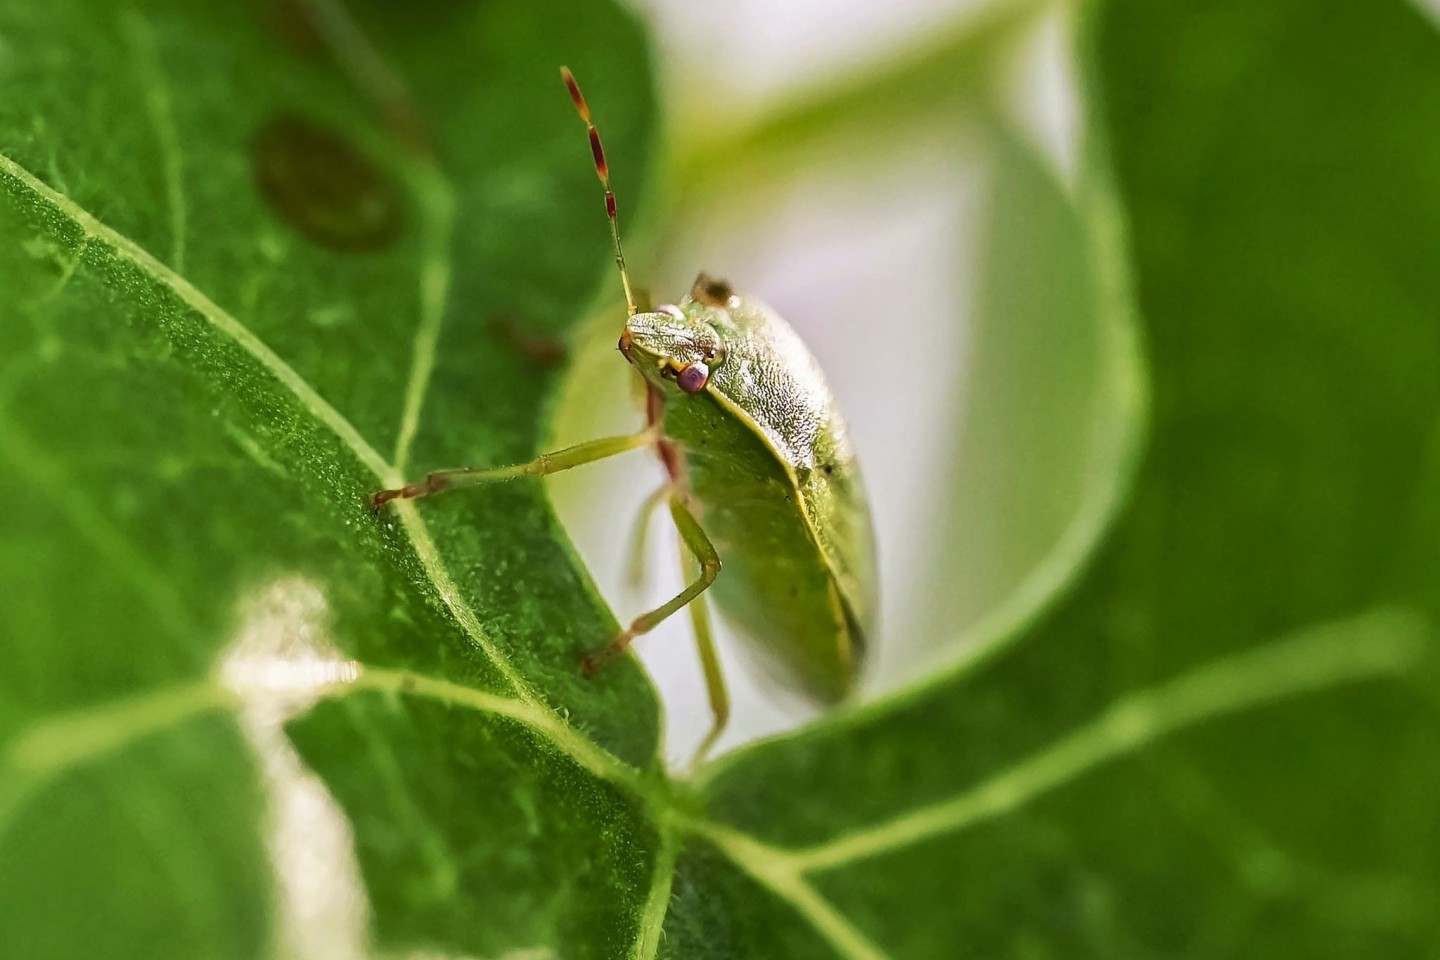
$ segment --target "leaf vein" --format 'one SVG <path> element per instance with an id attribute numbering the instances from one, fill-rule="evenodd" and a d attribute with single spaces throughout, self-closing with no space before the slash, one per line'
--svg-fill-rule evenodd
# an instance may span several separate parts
<path id="1" fill-rule="evenodd" d="M 1111 761 L 1133 754 L 1165 737 L 1213 718 L 1350 681 L 1402 672 L 1414 665 L 1424 650 L 1425 626 L 1416 616 L 1392 611 L 1376 611 L 1345 621 L 1321 625 L 1267 645 L 1211 663 L 1170 682 L 1120 699 L 1092 722 L 958 796 L 792 854 L 804 872 L 828 871 L 945 833 L 952 833 L 1004 814 Z"/>
<path id="2" fill-rule="evenodd" d="M 16 182 L 76 224 L 86 235 L 107 245 L 118 255 L 151 274 L 157 281 L 170 289 L 215 328 L 229 337 L 254 358 L 304 405 L 308 411 L 340 438 L 369 470 L 382 480 L 389 481 L 395 472 L 346 418 L 332 406 L 287 363 L 246 326 L 203 294 L 190 282 L 131 240 L 100 221 L 69 198 L 53 189 L 7 156 L 0 154 L 0 175 Z"/>
<path id="3" fill-rule="evenodd" d="M 0 836 L 22 797 L 44 780 L 109 754 L 147 736 L 167 730 L 198 715 L 239 705 L 235 693 L 211 677 L 176 682 L 145 692 L 71 710 L 37 720 L 13 737 L 0 755 L 0 768 L 12 774 L 3 778 L 6 789 L 0 792 Z M 353 678 L 321 684 L 323 697 L 334 698 L 365 691 L 424 697 L 446 704 L 512 719 L 553 742 L 559 750 L 602 779 L 624 786 L 644 798 L 654 793 L 638 772 L 563 722 L 552 710 L 531 702 L 407 671 L 357 664 Z"/>
<path id="4" fill-rule="evenodd" d="M 663 924 L 668 911 L 679 849 L 679 838 L 675 830 L 666 823 L 661 825 L 660 846 L 657 852 L 651 887 L 642 916 L 633 954 L 634 960 L 652 960 L 656 957 L 663 932 Z"/>
<path id="5" fill-rule="evenodd" d="M 196 716 L 224 708 L 234 701 L 229 691 L 207 679 L 174 683 L 155 690 L 70 711 L 38 722 L 14 737 L 0 756 L 0 768 L 6 775 L 0 778 L 0 836 L 4 835 L 17 815 L 38 788 L 48 780 L 72 768 L 104 756 L 152 734 L 167 730 Z"/>
<path id="6" fill-rule="evenodd" d="M 133 8 L 125 13 L 124 25 L 136 54 L 144 90 L 146 104 L 159 146 L 170 220 L 172 244 L 171 267 L 183 274 L 186 243 L 187 215 L 183 184 L 183 157 L 174 118 L 173 103 L 154 31 L 147 19 Z"/>
<path id="7" fill-rule="evenodd" d="M 440 333 L 446 309 L 452 270 L 449 250 L 454 211 L 453 194 L 448 184 L 436 172 L 416 177 L 426 224 L 420 273 L 419 305 L 420 313 L 412 349 L 412 363 L 405 393 L 400 426 L 393 459 L 396 472 L 402 474 L 406 471 L 411 449 L 436 359 Z"/>
<path id="8" fill-rule="evenodd" d="M 177 639 L 196 636 L 198 631 L 194 620 L 170 582 L 158 574 L 147 558 L 134 548 L 108 515 L 72 484 L 66 471 L 48 458 L 11 422 L 0 416 L 0 460 L 6 461 L 36 495 L 49 499 L 69 523 L 76 534 L 88 542 L 98 555 L 110 563 L 118 576 L 130 582 L 137 597 L 149 606 L 164 629 Z"/>
<path id="9" fill-rule="evenodd" d="M 770 845 L 732 828 L 705 821 L 691 821 L 687 825 L 716 846 L 738 867 L 776 895 L 787 902 L 846 960 L 887 960 L 887 955 L 839 912 L 830 901 L 817 891 L 805 878 L 799 860 L 794 853 Z"/>
<path id="10" fill-rule="evenodd" d="M 485 691 L 450 681 L 401 670 L 362 666 L 358 677 L 343 690 L 370 690 L 425 697 L 447 704 L 506 717 L 521 723 L 552 741 L 559 749 L 598 777 L 625 786 L 642 795 L 649 793 L 638 772 L 568 725 L 551 709 L 535 701 Z"/>

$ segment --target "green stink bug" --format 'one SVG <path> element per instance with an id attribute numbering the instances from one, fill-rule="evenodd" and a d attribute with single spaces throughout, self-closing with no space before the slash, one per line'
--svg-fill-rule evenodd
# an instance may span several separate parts
<path id="1" fill-rule="evenodd" d="M 876 617 L 874 542 L 869 509 L 846 430 L 818 364 L 789 325 L 763 303 L 736 295 L 726 283 L 701 274 L 680 304 L 643 311 L 638 307 L 626 266 L 605 154 L 585 100 L 570 70 L 561 67 L 562 76 L 588 133 L 595 167 L 602 184 L 616 259 L 627 303 L 627 318 L 617 348 L 645 382 L 647 425 L 640 433 L 586 442 L 505 468 L 441 470 L 405 487 L 377 492 L 371 502 L 377 510 L 389 501 L 522 476 L 550 474 L 643 447 L 655 448 L 667 476 L 661 493 L 694 564 L 688 585 L 668 602 L 640 616 L 583 662 L 588 675 L 679 609 L 689 605 L 714 721 L 696 756 L 706 753 L 728 721 L 729 705 L 702 596 L 710 590 L 723 613 L 779 682 L 825 704 L 838 702 L 853 689 Z"/>

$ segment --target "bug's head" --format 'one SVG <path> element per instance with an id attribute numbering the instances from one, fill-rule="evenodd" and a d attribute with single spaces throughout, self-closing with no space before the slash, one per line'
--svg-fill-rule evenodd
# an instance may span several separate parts
<path id="1" fill-rule="evenodd" d="M 665 389 L 691 394 L 702 392 L 708 384 L 712 373 L 725 360 L 725 343 L 708 318 L 713 308 L 688 297 L 680 306 L 665 305 L 653 311 L 638 313 L 629 318 L 619 339 L 619 349 L 628 361 L 649 381 Z"/>
<path id="2" fill-rule="evenodd" d="M 676 389 L 690 395 L 702 392 L 708 385 L 712 371 L 725 359 L 725 345 L 709 319 L 739 304 L 726 282 L 699 275 L 690 294 L 677 306 L 663 306 L 656 310 L 641 312 L 628 275 L 618 225 L 616 200 L 610 184 L 609 169 L 599 133 L 591 119 L 590 109 L 571 70 L 561 66 L 561 75 L 579 116 L 586 125 L 594 166 L 604 191 L 606 214 L 610 225 L 615 260 L 624 289 L 629 315 L 618 344 L 621 352 L 648 381 L 664 389 Z"/>

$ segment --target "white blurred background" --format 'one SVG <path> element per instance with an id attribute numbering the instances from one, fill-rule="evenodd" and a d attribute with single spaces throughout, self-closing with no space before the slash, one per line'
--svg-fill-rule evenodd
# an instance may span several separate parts
<path id="1" fill-rule="evenodd" d="M 884 693 L 961 654 L 968 630 L 1005 600 L 1058 539 L 1079 505 L 1091 440 L 1066 434 L 1037 451 L 1032 440 L 1047 422 L 1089 422 L 1072 409 L 1090 388 L 1071 379 L 1053 389 L 1044 381 L 986 399 L 976 395 L 976 363 L 1009 363 L 1023 377 L 1035 344 L 1020 352 L 993 348 L 996 325 L 1025 321 L 992 309 L 987 284 L 1014 284 L 1015 276 L 996 277 L 991 239 L 1026 202 L 1016 202 L 1007 163 L 1017 148 L 1032 153 L 1061 197 L 1076 177 L 1079 122 L 1067 20 L 1054 9 L 1028 2 L 1023 25 L 1007 33 L 979 80 L 955 72 L 955 89 L 903 89 L 906 66 L 947 43 L 959 49 L 1016 5 L 982 0 L 915 0 L 899 5 L 853 0 L 643 0 L 643 10 L 657 34 L 669 163 L 657 188 L 626 224 L 636 280 L 660 302 L 678 300 L 701 268 L 772 304 L 805 338 L 827 373 L 860 452 L 881 550 L 882 626 L 872 642 L 861 700 Z M 678 545 L 663 510 L 655 515 L 649 543 L 650 582 L 638 593 L 626 581 L 626 555 L 635 513 L 663 477 L 652 457 L 640 452 L 556 477 L 551 488 L 564 522 L 622 622 L 679 590 Z M 614 351 L 619 304 L 592 332 L 574 366 L 556 425 L 557 445 L 635 429 L 640 420 L 628 386 L 630 371 Z M 668 758 L 684 764 L 709 726 L 709 713 L 688 619 L 682 614 L 636 644 L 666 703 Z M 733 703 L 732 721 L 716 752 L 795 726 L 814 714 L 758 684 L 721 622 L 719 639 Z M 901 95 L 922 105 L 892 125 L 840 118 L 821 131 L 787 140 L 787 122 L 836 89 L 887 75 L 900 77 Z M 784 149 L 758 148 L 753 158 L 726 149 L 757 130 Z M 1047 283 L 1046 249 L 1037 240 L 1032 264 L 1022 283 Z M 1008 470 L 1046 473 L 1044 482 L 1006 483 Z M 1091 341 L 1079 336 L 1053 350 L 1084 350 Z M 1013 419 L 1020 449 L 1003 442 Z M 977 333 L 988 319 L 993 333 L 984 346 Z M 622 210 L 637 211 L 637 199 L 621 197 Z"/>

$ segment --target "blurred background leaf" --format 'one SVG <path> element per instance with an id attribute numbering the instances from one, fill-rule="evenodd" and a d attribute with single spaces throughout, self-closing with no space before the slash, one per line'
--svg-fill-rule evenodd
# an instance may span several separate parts
<path id="1" fill-rule="evenodd" d="M 1150 439 L 1127 504 L 1080 578 L 1028 627 L 1027 604 L 982 625 L 976 652 L 949 676 L 729 761 L 709 785 L 710 809 L 744 832 L 711 831 L 715 846 L 681 861 L 679 890 L 704 917 L 696 941 L 722 935 L 787 956 L 1187 955 L 1427 956 L 1437 937 L 1435 657 L 1431 638 L 1433 545 L 1435 374 L 1434 274 L 1411 265 L 1435 229 L 1437 183 L 1427 164 L 1440 62 L 1429 26 L 1408 6 L 1212 4 L 1206 9 L 1118 1 L 1096 6 L 1086 45 L 1091 136 L 1086 175 L 1072 204 L 1089 271 L 1066 274 L 1101 326 L 1128 325 L 1120 232 L 1128 221 L 1152 387 Z M 1010 175 L 1042 197 L 1044 180 L 1019 152 L 1010 154 Z M 754 902 L 757 883 L 790 900 L 790 912 Z M 789 800 L 819 793 L 847 799 L 829 807 Z M 990 249 L 1004 263 L 1004 235 Z"/>

